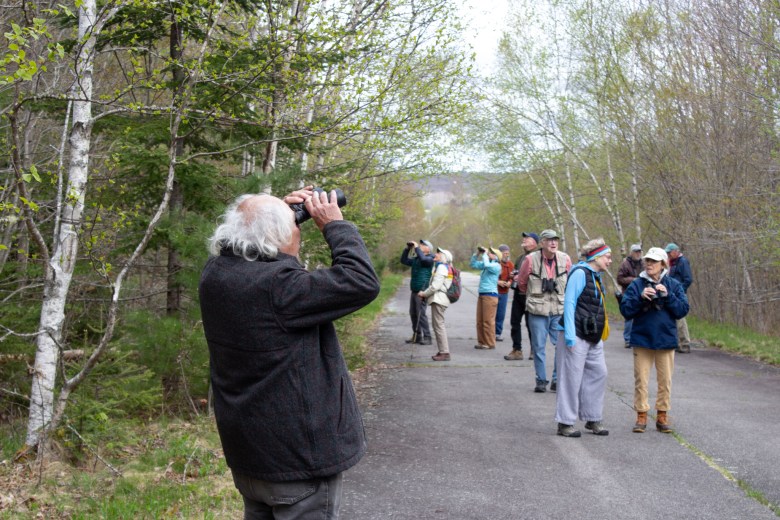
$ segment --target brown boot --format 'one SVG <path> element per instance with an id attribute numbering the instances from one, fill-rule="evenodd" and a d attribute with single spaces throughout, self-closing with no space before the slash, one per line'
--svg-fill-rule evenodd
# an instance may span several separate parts
<path id="1" fill-rule="evenodd" d="M 641 433 L 645 432 L 646 427 L 647 423 L 647 412 L 637 412 L 637 421 L 632 431 L 637 433 Z"/>
<path id="2" fill-rule="evenodd" d="M 663 433 L 672 433 L 673 431 L 669 423 L 666 411 L 658 410 L 656 418 L 656 426 L 658 430 Z"/>
<path id="3" fill-rule="evenodd" d="M 504 356 L 505 361 L 506 360 L 523 360 L 523 355 L 522 350 L 519 350 L 513 349 L 509 354 Z"/>

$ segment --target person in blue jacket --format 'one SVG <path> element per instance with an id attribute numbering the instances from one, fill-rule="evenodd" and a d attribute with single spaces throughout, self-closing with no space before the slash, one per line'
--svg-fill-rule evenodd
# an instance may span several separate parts
<path id="1" fill-rule="evenodd" d="M 645 269 L 628 287 L 621 300 L 620 311 L 625 319 L 634 319 L 629 343 L 633 350 L 635 383 L 634 408 L 638 416 L 633 432 L 641 433 L 645 431 L 649 409 L 648 394 L 649 371 L 655 363 L 657 384 L 656 407 L 656 428 L 663 433 L 673 432 L 667 414 L 671 407 L 671 392 L 675 350 L 678 344 L 676 321 L 686 316 L 690 308 L 683 286 L 668 274 L 668 255 L 662 248 L 653 247 L 644 255 Z"/>
<path id="2" fill-rule="evenodd" d="M 670 276 L 681 283 L 686 294 L 693 281 L 693 277 L 689 261 L 683 254 L 677 244 L 670 243 L 664 248 L 669 258 L 669 266 Z M 676 323 L 679 343 L 676 351 L 679 353 L 690 353 L 690 336 L 686 318 L 680 318 Z"/>
<path id="3" fill-rule="evenodd" d="M 477 343 L 473 348 L 478 349 L 495 349 L 496 344 L 495 323 L 498 304 L 498 279 L 501 272 L 501 265 L 499 261 L 501 252 L 493 248 L 488 250 L 480 246 L 470 259 L 470 267 L 481 270 L 479 286 L 476 317 Z"/>
<path id="4" fill-rule="evenodd" d="M 604 340 L 609 336 L 609 330 L 601 274 L 608 269 L 612 262 L 611 250 L 602 237 L 588 242 L 580 251 L 585 260 L 578 263 L 569 272 L 565 291 L 563 316 L 560 321 L 557 345 L 557 373 L 558 379 L 555 420 L 558 424 L 558 434 L 567 437 L 580 437 L 582 433 L 573 426 L 577 419 L 585 421 L 585 428 L 600 436 L 606 436 L 609 432 L 602 424 L 607 375 L 607 368 L 604 355 Z"/>

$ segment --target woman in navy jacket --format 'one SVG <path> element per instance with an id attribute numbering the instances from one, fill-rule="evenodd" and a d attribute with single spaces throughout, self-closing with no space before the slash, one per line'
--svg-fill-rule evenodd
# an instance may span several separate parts
<path id="1" fill-rule="evenodd" d="M 674 365 L 674 353 L 678 343 L 676 321 L 688 314 L 689 304 L 682 285 L 668 275 L 668 257 L 664 249 L 653 247 L 644 255 L 645 269 L 628 287 L 623 296 L 620 306 L 621 313 L 626 320 L 634 320 L 629 343 L 633 349 L 635 385 L 634 402 L 637 418 L 633 431 L 640 433 L 645 431 L 649 409 L 648 396 L 648 383 L 650 370 L 655 363 L 658 386 L 656 400 L 656 426 L 659 431 L 666 433 L 672 432 L 667 415 L 671 405 L 671 390 Z"/>

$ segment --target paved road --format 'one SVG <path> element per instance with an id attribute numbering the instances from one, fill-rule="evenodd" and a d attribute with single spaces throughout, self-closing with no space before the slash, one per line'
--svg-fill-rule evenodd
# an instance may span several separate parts
<path id="1" fill-rule="evenodd" d="M 748 495 L 746 488 L 757 492 L 775 506 L 780 506 L 780 443 L 777 439 L 780 414 L 780 370 L 704 347 L 676 358 L 671 418 L 678 434 L 666 435 L 649 428 L 645 434 L 631 433 L 635 417 L 632 407 L 633 379 L 631 351 L 623 348 L 619 317 L 613 317 L 613 337 L 607 342 L 608 388 L 605 404 L 605 422 L 611 432 L 607 438 L 585 433 L 578 439 L 558 437 L 553 419 L 556 393 L 533 394 L 534 374 L 531 361 L 503 361 L 512 344 L 504 340 L 495 351 L 476 351 L 474 325 L 476 276 L 464 272 L 465 295 L 446 314 L 452 361 L 436 363 L 429 359 L 436 347 L 405 345 L 411 329 L 407 312 L 409 292 L 407 285 L 388 304 L 373 342 L 382 364 L 359 386 L 370 450 L 364 459 L 346 474 L 343 513 L 345 519 L 572 519 L 777 519 L 771 509 Z M 548 365 L 552 364 L 552 346 L 548 346 Z"/>

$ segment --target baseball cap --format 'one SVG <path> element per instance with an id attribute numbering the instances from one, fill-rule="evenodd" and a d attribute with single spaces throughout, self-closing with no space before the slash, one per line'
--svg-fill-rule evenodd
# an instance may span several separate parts
<path id="1" fill-rule="evenodd" d="M 641 244 L 632 244 L 630 247 L 630 252 L 644 251 L 643 250 Z"/>
<path id="2" fill-rule="evenodd" d="M 452 263 L 452 258 L 453 260 L 452 254 L 451 252 L 445 249 L 439 247 L 438 249 L 437 247 L 437 252 L 440 252 L 444 257 L 447 263 Z"/>
<path id="3" fill-rule="evenodd" d="M 523 232 L 522 235 L 524 237 L 528 237 L 532 238 L 538 243 L 540 242 L 540 238 L 539 237 L 536 233 L 530 232 Z"/>
<path id="4" fill-rule="evenodd" d="M 680 249 L 678 245 L 674 243 L 668 243 L 665 248 L 665 252 L 669 253 L 670 252 L 674 250 L 678 250 Z"/>
<path id="5" fill-rule="evenodd" d="M 434 250 L 433 244 L 429 241 L 424 239 L 420 239 L 419 243 L 426 245 L 430 250 Z"/>
<path id="6" fill-rule="evenodd" d="M 651 247 L 643 257 L 644 258 L 653 260 L 657 261 L 661 261 L 668 262 L 668 256 L 666 252 L 662 249 L 657 247 Z"/>
<path id="7" fill-rule="evenodd" d="M 556 231 L 551 229 L 547 229 L 543 231 L 540 234 L 541 239 L 558 239 L 560 238 Z"/>

